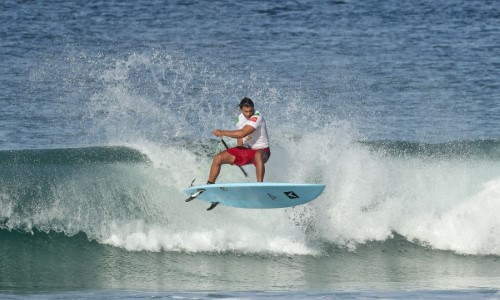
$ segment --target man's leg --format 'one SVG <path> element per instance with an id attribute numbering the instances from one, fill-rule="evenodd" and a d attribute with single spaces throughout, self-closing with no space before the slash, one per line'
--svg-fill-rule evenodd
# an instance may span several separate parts
<path id="1" fill-rule="evenodd" d="M 215 183 L 216 180 L 220 172 L 222 163 L 223 164 L 231 164 L 235 161 L 235 156 L 231 155 L 227 151 L 223 151 L 215 156 L 213 160 L 208 181 L 208 182 Z"/>
<path id="2" fill-rule="evenodd" d="M 256 174 L 257 182 L 263 182 L 264 177 L 265 173 L 265 163 L 268 161 L 269 157 L 269 153 L 262 151 L 258 150 L 255 155 L 254 162 L 256 169 Z"/>

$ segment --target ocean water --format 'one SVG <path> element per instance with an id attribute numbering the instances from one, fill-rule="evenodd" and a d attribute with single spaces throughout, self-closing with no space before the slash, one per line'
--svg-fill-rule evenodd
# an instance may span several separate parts
<path id="1" fill-rule="evenodd" d="M 397 1 L 19 1 L 1 1 L 0 7 L 0 298 L 107 298 L 255 299 L 268 298 L 307 299 L 320 298 L 363 299 L 500 299 L 500 52 L 500 2 L 487 0 Z M 206 181 L 212 156 L 223 148 L 211 134 L 214 128 L 232 128 L 240 98 L 251 97 L 267 121 L 273 154 L 267 165 L 266 181 L 326 183 L 325 193 L 308 205 L 276 210 L 249 210 L 220 207 L 208 213 L 201 201 L 184 202 L 183 188 Z M 245 167 L 251 177 L 247 180 L 237 168 L 225 166 L 219 182 L 255 181 L 253 165 Z"/>

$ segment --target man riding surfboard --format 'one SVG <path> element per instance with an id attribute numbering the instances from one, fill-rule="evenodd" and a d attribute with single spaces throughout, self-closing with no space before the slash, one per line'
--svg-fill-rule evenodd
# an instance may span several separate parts
<path id="1" fill-rule="evenodd" d="M 255 110 L 253 101 L 249 98 L 245 97 L 240 102 L 239 107 L 241 112 L 237 119 L 236 130 L 223 130 L 217 129 L 212 132 L 216 137 L 223 137 L 225 136 L 237 139 L 237 147 L 230 148 L 217 154 L 214 158 L 212 164 L 209 177 L 207 183 L 215 183 L 220 171 L 222 164 L 228 164 L 240 166 L 250 164 L 254 164 L 256 168 L 256 177 L 258 182 L 263 182 L 265 171 L 265 164 L 268 160 L 271 154 L 269 146 L 269 142 L 265 120 L 259 112 Z"/>

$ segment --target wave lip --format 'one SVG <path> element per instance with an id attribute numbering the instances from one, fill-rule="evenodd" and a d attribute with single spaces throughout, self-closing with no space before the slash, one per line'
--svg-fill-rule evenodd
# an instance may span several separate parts
<path id="1" fill-rule="evenodd" d="M 401 141 L 389 140 L 362 142 L 360 143 L 367 145 L 372 151 L 400 157 L 417 157 L 449 159 L 454 158 L 469 158 L 495 160 L 500 160 L 500 140 L 488 139 L 490 140 L 472 140 L 452 141 L 441 143 L 428 143 Z"/>
<path id="2" fill-rule="evenodd" d="M 70 165 L 93 164 L 120 163 L 142 163 L 150 161 L 146 155 L 137 150 L 131 148 L 119 146 L 114 146 L 110 147 L 94 147 L 72 148 L 50 149 L 37 149 L 15 150 L 0 150 L 0 164 L 8 165 L 19 164 L 63 164 Z"/>

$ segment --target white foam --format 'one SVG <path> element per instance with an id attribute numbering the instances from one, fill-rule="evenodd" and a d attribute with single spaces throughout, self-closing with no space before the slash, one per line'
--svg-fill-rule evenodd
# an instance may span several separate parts
<path id="1" fill-rule="evenodd" d="M 497 217 L 500 203 L 500 186 L 497 175 L 500 166 L 498 162 L 457 159 L 398 158 L 389 156 L 379 156 L 369 151 L 361 145 L 355 143 L 350 145 L 340 145 L 328 150 L 315 146 L 316 151 L 329 151 L 332 155 L 321 163 L 323 167 L 318 169 L 326 175 L 321 179 L 328 185 L 325 193 L 316 203 L 315 209 L 316 229 L 322 237 L 334 243 L 353 247 L 358 243 L 363 243 L 374 240 L 382 241 L 392 237 L 392 233 L 396 232 L 405 236 L 410 240 L 417 240 L 434 248 L 469 254 L 500 254 L 500 240 L 499 235 L 500 221 Z M 321 153 L 318 157 L 329 157 Z"/>
<path id="2" fill-rule="evenodd" d="M 414 238 L 424 241 L 435 248 L 455 251 L 460 253 L 469 254 L 491 254 L 500 255 L 500 222 L 498 216 L 500 209 L 500 176 L 483 184 L 481 190 L 464 200 L 452 205 L 440 214 L 423 221 L 417 229 L 409 232 L 408 235 Z"/>
<path id="3" fill-rule="evenodd" d="M 109 237 L 102 242 L 132 251 L 171 251 L 194 252 L 228 252 L 251 253 L 284 254 L 295 254 L 304 255 L 317 254 L 317 251 L 306 246 L 305 235 L 292 227 L 286 228 L 276 222 L 266 222 L 271 226 L 264 228 L 261 223 L 270 218 L 255 218 L 255 215 L 238 213 L 238 218 L 227 217 L 231 211 L 227 208 L 219 208 L 220 212 L 218 217 L 208 216 L 200 220 L 198 213 L 194 213 L 194 217 L 182 223 L 185 226 L 169 226 L 145 225 L 141 222 L 135 222 L 115 227 Z M 290 225 L 284 214 L 276 213 L 281 217 L 285 217 L 283 223 Z M 190 209 L 202 209 L 198 205 Z M 276 215 L 273 220 L 278 220 Z"/>

